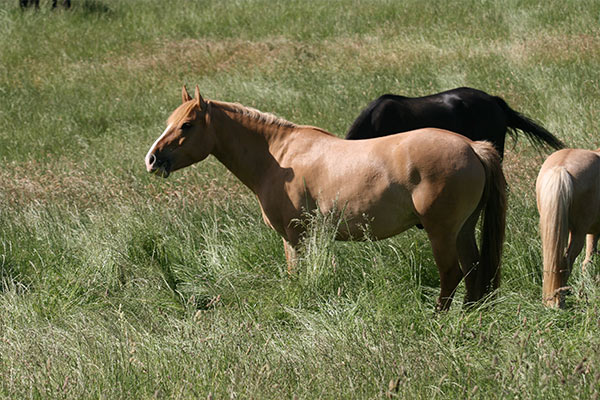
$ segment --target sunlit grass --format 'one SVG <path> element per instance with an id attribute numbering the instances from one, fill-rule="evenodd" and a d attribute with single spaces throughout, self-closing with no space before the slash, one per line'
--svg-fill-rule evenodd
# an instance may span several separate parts
<path id="1" fill-rule="evenodd" d="M 335 222 L 314 218 L 295 274 L 289 277 L 280 237 L 264 225 L 255 197 L 213 158 L 161 180 L 144 172 L 143 158 L 149 146 L 162 131 L 168 114 L 179 104 L 181 85 L 198 85 L 206 98 L 239 102 L 296 122 L 322 127 L 341 137 L 366 103 L 384 93 L 423 95 L 459 86 L 472 86 L 503 97 L 513 108 L 533 117 L 571 146 L 598 148 L 599 2 L 461 1 L 449 3 L 413 1 L 179 1 L 167 4 L 156 0 L 73 0 L 72 10 L 53 12 L 44 0 L 40 11 L 20 12 L 16 1 L 0 3 L 0 277 L 0 398 L 208 398 L 411 398 L 595 398 L 600 386 L 598 264 L 582 274 L 577 261 L 565 311 L 546 310 L 541 304 L 541 259 L 533 183 L 547 151 L 534 151 L 526 140 L 508 141 L 505 167 L 510 193 L 501 289 L 495 298 L 468 312 L 462 309 L 462 284 L 449 312 L 433 314 L 440 283 L 426 235 L 416 228 L 382 242 L 342 243 L 332 241 Z"/>

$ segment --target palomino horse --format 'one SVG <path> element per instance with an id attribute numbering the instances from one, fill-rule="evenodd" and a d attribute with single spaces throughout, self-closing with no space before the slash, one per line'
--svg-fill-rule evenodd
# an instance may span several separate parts
<path id="1" fill-rule="evenodd" d="M 183 103 L 169 116 L 167 128 L 151 147 L 145 159 L 147 171 L 166 177 L 172 172 L 202 160 L 212 154 L 257 195 L 265 223 L 283 236 L 288 268 L 293 265 L 306 224 L 298 223 L 311 212 L 331 213 L 344 219 L 337 232 L 337 240 L 364 240 L 364 228 L 367 223 L 373 239 L 383 239 L 397 234 L 417 224 L 422 224 L 431 242 L 434 257 L 440 274 L 441 290 L 437 304 L 439 310 L 450 306 L 455 289 L 465 275 L 466 302 L 475 302 L 499 285 L 499 273 L 505 223 L 505 182 L 499 157 L 492 145 L 484 142 L 473 142 L 457 134 L 436 129 L 430 129 L 358 142 L 344 140 L 315 127 L 298 125 L 238 104 L 203 100 L 196 86 L 195 100 L 191 98 L 184 87 L 182 94 Z M 484 213 L 481 257 L 477 248 L 474 231 L 481 209 Z"/>
<path id="2" fill-rule="evenodd" d="M 542 166 L 537 178 L 536 187 L 537 204 L 540 216 L 540 227 L 543 255 L 543 300 L 546 305 L 556 307 L 564 307 L 564 290 L 575 259 L 581 251 L 587 236 L 586 258 L 583 263 L 583 269 L 590 260 L 596 249 L 597 238 L 600 233 L 600 152 L 580 149 L 565 149 L 556 152 L 549 156 Z"/>
<path id="3" fill-rule="evenodd" d="M 348 131 L 345 139 L 362 139 L 378 137 L 422 128 L 431 127 L 449 130 L 463 135 L 473 140 L 487 140 L 494 144 L 501 157 L 503 157 L 506 132 L 516 135 L 517 130 L 521 130 L 536 144 L 544 143 L 556 149 L 564 148 L 564 144 L 549 132 L 528 118 L 510 108 L 503 99 L 473 88 L 463 87 L 423 97 L 414 98 L 388 94 L 384 95 L 373 101 L 361 112 Z"/>

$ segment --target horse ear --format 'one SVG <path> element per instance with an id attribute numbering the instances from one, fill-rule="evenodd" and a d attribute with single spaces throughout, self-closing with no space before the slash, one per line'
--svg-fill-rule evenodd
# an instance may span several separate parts
<path id="1" fill-rule="evenodd" d="M 193 99 L 191 97 L 189 94 L 186 89 L 185 84 L 182 88 L 182 103 L 184 103 Z"/>
<path id="2" fill-rule="evenodd" d="M 202 108 L 203 108 L 206 103 L 200 94 L 199 89 L 199 88 L 196 84 L 195 91 L 195 98 L 199 107 Z"/>

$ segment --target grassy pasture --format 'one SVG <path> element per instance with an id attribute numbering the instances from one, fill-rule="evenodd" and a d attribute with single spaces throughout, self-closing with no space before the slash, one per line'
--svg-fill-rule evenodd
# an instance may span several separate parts
<path id="1" fill-rule="evenodd" d="M 586 275 L 575 269 L 567 311 L 545 310 L 541 304 L 541 257 L 534 192 L 534 179 L 548 151 L 535 151 L 526 140 L 508 141 L 504 169 L 511 189 L 501 291 L 494 301 L 468 313 L 461 309 L 462 286 L 450 311 L 436 316 L 432 310 L 440 283 L 426 236 L 414 229 L 387 241 L 368 243 L 335 243 L 330 221 L 315 220 L 297 276 L 288 277 L 280 238 L 264 225 L 254 196 L 212 158 L 161 181 L 145 173 L 143 158 L 171 110 L 179 104 L 181 84 L 198 85 L 206 98 L 239 102 L 296 122 L 319 126 L 341 136 L 366 103 L 384 93 L 423 95 L 459 86 L 472 86 L 503 97 L 513 108 L 531 116 L 573 147 L 597 148 L 600 99 L 600 3 L 596 1 L 470 0 L 455 1 L 265 0 L 200 1 L 120 0 L 74 0 L 72 10 L 52 12 L 44 0 L 40 11 L 20 12 L 16 0 L 0 2 L 0 359 L 0 398 L 430 398 L 517 399 L 598 398 L 600 391 L 600 298 L 597 265 Z"/>

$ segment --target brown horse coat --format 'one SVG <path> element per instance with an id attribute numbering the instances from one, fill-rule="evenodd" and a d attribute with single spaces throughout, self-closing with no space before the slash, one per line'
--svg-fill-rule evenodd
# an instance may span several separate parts
<path id="1" fill-rule="evenodd" d="M 395 235 L 417 224 L 422 224 L 430 239 L 440 274 L 442 290 L 438 302 L 438 308 L 447 308 L 463 275 L 467 275 L 467 301 L 476 301 L 498 284 L 498 273 L 504 230 L 505 206 L 505 185 L 498 155 L 490 144 L 483 142 L 473 142 L 457 134 L 437 129 L 429 129 L 362 141 L 346 141 L 315 127 L 298 125 L 238 104 L 203 100 L 197 89 L 195 101 L 183 89 L 183 103 L 169 118 L 167 128 L 151 147 L 146 157 L 147 170 L 166 177 L 171 172 L 202 160 L 212 154 L 257 195 L 265 222 L 283 237 L 289 264 L 293 264 L 295 252 L 304 232 L 304 225 L 299 223 L 310 212 L 318 209 L 323 214 L 335 213 L 344 220 L 339 226 L 337 238 L 341 240 L 362 240 L 366 225 L 372 239 L 382 239 Z M 482 208 L 486 208 L 481 259 L 475 241 L 474 228 Z"/>

